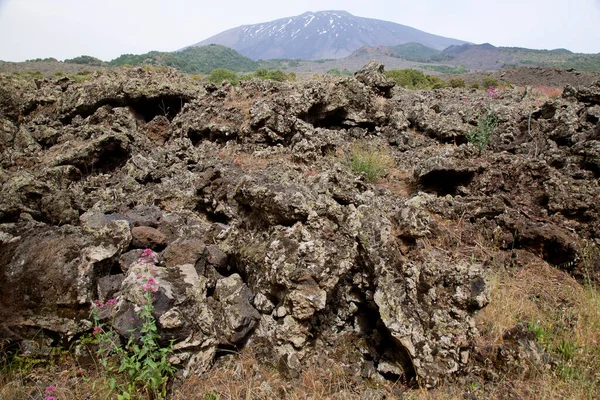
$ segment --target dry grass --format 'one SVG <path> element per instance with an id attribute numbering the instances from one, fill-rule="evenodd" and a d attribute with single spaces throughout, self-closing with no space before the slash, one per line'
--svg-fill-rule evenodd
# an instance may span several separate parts
<path id="1" fill-rule="evenodd" d="M 4 363 L 0 371 L 0 399 L 23 400 L 42 399 L 51 393 L 44 393 L 48 387 L 53 385 L 57 391 L 51 394 L 59 400 L 108 399 L 116 398 L 116 394 L 110 387 L 108 378 L 100 372 L 98 368 L 87 370 L 79 367 L 75 359 L 67 354 L 62 354 L 57 360 L 49 359 L 38 360 L 24 359 L 13 359 L 10 364 Z"/>
<path id="2" fill-rule="evenodd" d="M 274 366 L 259 363 L 251 349 L 247 348 L 239 354 L 228 356 L 226 360 L 221 362 L 204 375 L 192 377 L 184 382 L 178 389 L 172 398 L 177 400 L 200 399 L 212 400 L 281 399 L 299 400 L 304 399 L 350 399 L 363 399 L 365 393 L 371 390 L 378 392 L 390 399 L 396 399 L 393 385 L 381 386 L 360 384 L 358 380 L 349 374 L 338 364 L 331 364 L 324 367 L 308 367 L 299 377 L 291 379 L 285 379 Z"/>
<path id="3" fill-rule="evenodd" d="M 550 99 L 556 99 L 561 96 L 563 92 L 563 88 L 557 88 L 545 86 L 534 86 L 532 89 L 532 95 L 536 97 L 546 97 Z"/>
<path id="4" fill-rule="evenodd" d="M 519 322 L 526 322 L 536 334 L 538 341 L 555 360 L 556 366 L 552 370 L 544 371 L 538 376 L 529 380 L 510 380 L 510 377 L 504 377 L 511 382 L 513 394 L 525 399 L 593 399 L 600 398 L 600 294 L 597 288 L 581 285 L 566 273 L 540 261 L 536 263 L 530 263 L 517 271 L 500 270 L 494 278 L 491 303 L 478 316 L 478 325 L 482 334 L 481 343 L 501 343 L 503 332 Z M 497 388 L 491 394 L 501 395 Z"/>
<path id="5" fill-rule="evenodd" d="M 409 171 L 405 171 L 394 168 L 390 168 L 388 171 L 388 175 L 378 183 L 378 186 L 389 190 L 395 195 L 404 198 L 409 197 L 411 193 L 415 191 L 413 183 L 411 181 L 411 175 Z"/>

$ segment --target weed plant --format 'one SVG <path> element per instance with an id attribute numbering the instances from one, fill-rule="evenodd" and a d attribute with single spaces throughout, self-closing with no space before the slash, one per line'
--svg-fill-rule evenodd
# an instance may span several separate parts
<path id="1" fill-rule="evenodd" d="M 483 116 L 478 120 L 477 127 L 473 130 L 470 131 L 467 135 L 467 140 L 474 145 L 481 151 L 486 148 L 493 135 L 493 134 L 497 127 L 497 119 L 496 115 L 492 112 L 488 112 L 485 116 Z"/>

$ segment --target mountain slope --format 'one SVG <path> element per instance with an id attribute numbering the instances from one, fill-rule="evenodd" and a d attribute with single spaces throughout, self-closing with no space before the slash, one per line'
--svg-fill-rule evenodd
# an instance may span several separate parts
<path id="1" fill-rule="evenodd" d="M 258 24 L 241 26 L 223 32 L 193 45 L 198 46 L 213 44 L 219 44 L 233 48 L 242 54 L 253 59 L 264 59 L 285 58 L 311 60 L 346 57 L 359 47 L 380 45 L 389 46 L 399 45 L 410 42 L 415 42 L 440 51 L 448 46 L 465 44 L 466 42 L 431 34 L 403 25 L 391 22 L 354 16 L 346 11 L 321 11 L 319 12 L 308 12 L 301 15 Z"/>
<path id="2" fill-rule="evenodd" d="M 497 47 L 488 43 L 480 44 L 473 44 L 453 45 L 441 51 L 416 43 L 408 43 L 403 45 L 393 46 L 366 46 L 354 51 L 350 56 L 341 60 L 335 60 L 340 64 L 349 59 L 361 59 L 356 64 L 373 59 L 386 64 L 387 69 L 415 67 L 445 72 L 446 67 L 454 68 L 458 67 L 473 71 L 495 71 L 507 66 L 528 66 L 549 67 L 567 69 L 576 69 L 580 71 L 600 71 L 600 54 L 591 54 L 573 53 L 565 49 L 543 50 L 509 47 Z M 390 58 L 397 58 L 416 64 L 412 66 L 397 66 L 398 62 L 393 62 Z M 355 68 L 349 68 L 352 72 Z"/>
<path id="3" fill-rule="evenodd" d="M 241 55 L 232 49 L 221 45 L 211 45 L 207 46 L 190 47 L 178 52 L 160 52 L 154 51 L 140 55 L 126 54 L 120 56 L 114 60 L 110 61 L 110 65 L 116 66 L 127 65 L 154 65 L 175 67 L 186 73 L 208 73 L 214 69 L 219 68 L 226 68 L 236 72 L 251 71 L 257 69 L 259 64 L 248 58 Z"/>

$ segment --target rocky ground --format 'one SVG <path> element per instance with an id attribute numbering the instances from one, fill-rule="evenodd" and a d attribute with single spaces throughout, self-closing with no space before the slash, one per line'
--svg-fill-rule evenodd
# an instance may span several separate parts
<path id="1" fill-rule="evenodd" d="M 336 388 L 338 398 L 381 398 L 395 395 L 373 385 L 393 382 L 397 391 L 442 387 L 458 382 L 505 383 L 507 378 L 524 379 L 558 365 L 522 312 L 495 336 L 479 316 L 499 306 L 493 302 L 501 270 L 510 275 L 540 267 L 561 284 L 582 290 L 600 280 L 600 223 L 600 81 L 588 86 L 567 86 L 559 99 L 548 99 L 510 88 L 493 93 L 458 88 L 415 92 L 394 87 L 374 63 L 350 77 L 330 77 L 300 82 L 247 81 L 238 87 L 201 83 L 175 72 L 136 68 L 102 72 L 79 84 L 67 78 L 38 80 L 0 74 L 0 331 L 6 353 L 15 350 L 28 357 L 47 357 L 55 347 L 74 348 L 94 329 L 88 315 L 93 301 L 117 300 L 101 313 L 104 323 L 125 340 L 139 327 L 140 283 L 151 277 L 158 283 L 154 308 L 163 344 L 173 340 L 175 351 L 170 360 L 179 370 L 173 396 L 184 378 L 210 373 L 234 362 L 229 352 L 251 351 L 256 364 L 271 366 L 283 380 L 294 382 L 310 371 L 338 366 L 353 384 Z M 372 179 L 351 163 L 366 148 L 385 169 L 384 175 Z M 474 133 L 485 133 L 484 122 L 493 122 L 493 135 L 480 148 L 473 144 Z M 139 258 L 147 247 L 154 251 L 152 270 Z M 262 397 L 280 398 L 263 387 Z M 599 392 L 593 382 L 586 394 Z"/>

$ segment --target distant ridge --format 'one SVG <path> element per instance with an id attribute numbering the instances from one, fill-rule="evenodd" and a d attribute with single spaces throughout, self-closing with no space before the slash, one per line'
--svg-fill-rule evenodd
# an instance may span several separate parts
<path id="1" fill-rule="evenodd" d="M 284 58 L 310 60 L 344 58 L 363 46 L 392 46 L 415 42 L 436 50 L 442 50 L 450 46 L 466 44 L 467 42 L 435 35 L 407 26 L 387 21 L 357 17 L 345 11 L 319 11 L 252 25 L 245 25 L 225 31 L 195 44 L 189 47 L 218 44 L 233 48 L 241 54 L 255 60 Z"/>

